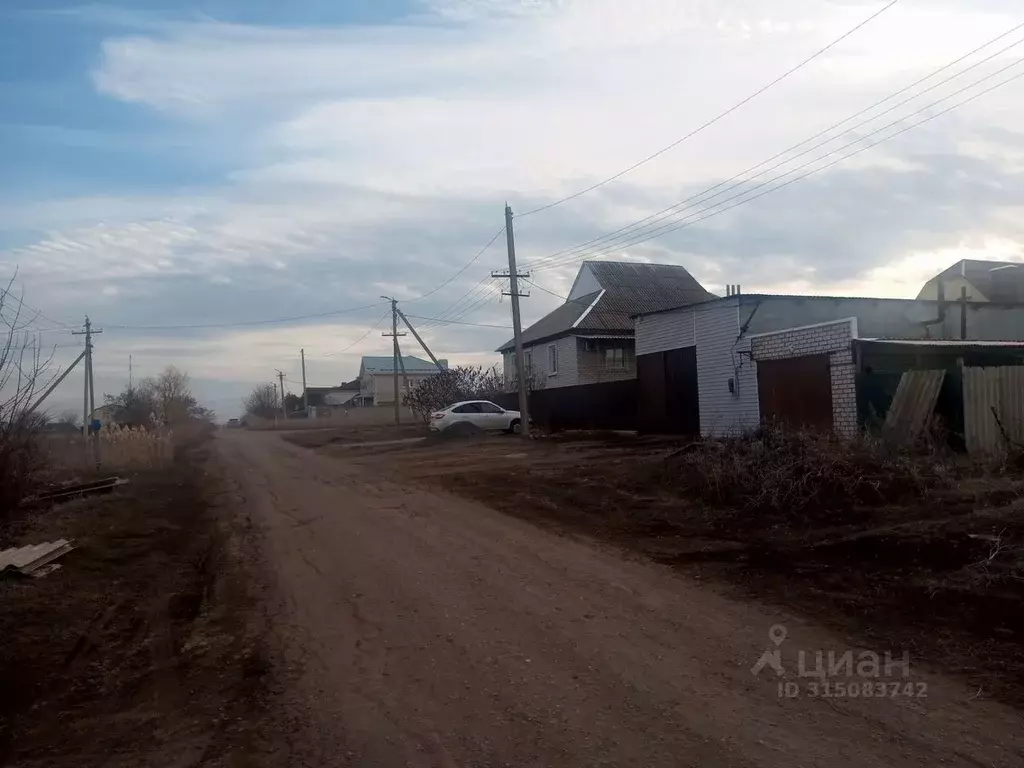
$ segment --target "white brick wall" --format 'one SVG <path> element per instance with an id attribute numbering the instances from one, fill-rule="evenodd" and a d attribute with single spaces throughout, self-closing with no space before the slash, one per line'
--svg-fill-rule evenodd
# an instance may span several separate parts
<path id="1" fill-rule="evenodd" d="M 851 318 L 838 321 L 754 336 L 750 338 L 751 351 L 754 361 L 822 354 L 828 354 L 830 363 L 833 415 L 833 426 L 837 434 L 852 438 L 857 432 L 857 418 L 854 363 L 852 355 L 852 341 L 857 335 L 856 319 Z"/>

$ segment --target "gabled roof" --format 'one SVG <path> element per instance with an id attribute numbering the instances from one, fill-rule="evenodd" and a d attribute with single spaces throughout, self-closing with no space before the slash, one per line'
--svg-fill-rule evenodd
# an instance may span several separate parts
<path id="1" fill-rule="evenodd" d="M 967 259 L 959 262 L 936 276 L 944 278 L 963 277 L 981 293 L 983 297 L 973 297 L 974 301 L 985 299 L 991 302 L 1003 303 L 1024 302 L 1024 263 L 1018 262 L 974 260 Z M 945 295 L 946 300 L 957 300 L 957 296 Z"/>
<path id="2" fill-rule="evenodd" d="M 704 289 L 683 266 L 628 262 L 588 261 L 581 266 L 581 271 L 588 270 L 603 290 L 569 300 L 525 330 L 523 334 L 524 343 L 528 344 L 569 334 L 584 335 L 612 331 L 632 335 L 634 331 L 632 316 L 704 301 L 715 297 Z M 514 347 L 514 339 L 501 346 L 498 351 L 505 351 Z"/>
<path id="3" fill-rule="evenodd" d="M 364 356 L 361 363 L 360 376 L 367 374 L 394 374 L 394 360 L 392 356 Z M 412 356 L 401 356 L 406 373 L 432 373 L 437 372 L 437 367 L 431 362 Z M 446 369 L 448 365 L 447 360 L 438 360 L 441 367 Z"/>

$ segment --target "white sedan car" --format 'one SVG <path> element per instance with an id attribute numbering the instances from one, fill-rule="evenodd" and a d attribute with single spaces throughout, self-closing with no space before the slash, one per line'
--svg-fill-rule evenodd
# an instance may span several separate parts
<path id="1" fill-rule="evenodd" d="M 521 417 L 519 411 L 507 410 L 489 401 L 460 401 L 445 409 L 432 413 L 430 421 L 430 431 L 441 432 L 459 423 L 468 423 L 486 431 L 501 431 L 519 434 L 521 430 Z"/>

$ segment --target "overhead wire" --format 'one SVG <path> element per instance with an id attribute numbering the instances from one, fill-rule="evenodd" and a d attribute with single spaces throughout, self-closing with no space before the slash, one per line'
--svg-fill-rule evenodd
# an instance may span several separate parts
<path id="1" fill-rule="evenodd" d="M 851 131 L 868 124 L 931 91 L 956 79 L 1024 42 L 1021 39 L 880 113 L 849 128 L 844 131 L 748 178 L 744 178 L 748 174 L 838 128 L 886 103 L 1024 27 L 1022 23 L 924 77 L 802 141 L 747 169 L 727 179 L 640 220 L 575 246 L 569 247 L 524 264 L 524 269 L 535 270 L 550 262 L 563 260 L 558 257 L 567 257 L 602 243 L 606 244 L 629 237 L 659 221 L 672 218 L 672 214 L 703 203 L 764 175 L 838 139 Z M 722 187 L 726 187 L 710 197 L 704 197 Z"/>
<path id="2" fill-rule="evenodd" d="M 527 211 L 517 216 L 521 218 L 545 211 L 586 194 L 622 177 L 673 149 L 741 108 L 822 55 L 852 35 L 897 4 L 898 0 L 892 0 L 889 3 L 863 21 L 750 95 L 720 114 L 706 122 L 674 142 L 610 177 L 574 193 L 552 202 Z"/>
<path id="3" fill-rule="evenodd" d="M 1020 72 L 937 113 L 901 129 L 895 133 L 838 158 L 824 165 L 727 207 L 713 210 L 717 206 L 748 194 L 818 162 L 834 154 L 861 142 L 918 114 L 1009 69 L 1022 63 L 1024 59 L 1019 60 L 943 98 L 841 147 L 831 151 L 783 174 L 717 203 L 713 207 L 699 211 L 673 223 L 645 233 L 634 241 L 615 246 L 613 250 L 647 241 L 711 218 L 791 185 L 922 125 L 927 123 L 1024 76 L 1024 72 Z M 540 271 L 603 255 L 608 251 L 599 250 L 555 264 L 538 267 L 533 271 Z M 694 216 L 701 216 L 689 221 Z"/>
<path id="4" fill-rule="evenodd" d="M 321 355 L 324 357 L 330 357 L 338 355 L 348 351 L 357 345 L 369 336 L 374 330 L 378 328 L 383 321 L 392 313 L 389 309 L 381 318 L 368 328 L 368 329 L 363 335 L 347 346 L 339 350 Z"/>
<path id="5" fill-rule="evenodd" d="M 407 316 L 414 319 L 433 320 L 443 324 L 453 324 L 484 328 L 492 328 L 506 330 L 510 330 L 512 326 L 507 326 L 492 324 L 486 324 L 467 322 L 456 320 L 437 320 L 439 319 L 409 314 Z"/>
<path id="6" fill-rule="evenodd" d="M 445 281 L 431 290 L 413 299 L 405 299 L 404 301 L 408 303 L 420 300 L 434 294 L 454 281 L 470 267 L 479 260 L 502 234 L 506 232 L 506 227 L 504 225 L 478 253 L 466 264 Z"/>
<path id="7" fill-rule="evenodd" d="M 382 306 L 387 302 L 377 302 L 370 304 L 313 314 L 246 321 L 198 324 L 162 325 L 140 325 L 104 324 L 104 329 L 127 330 L 175 330 L 221 328 L 255 326 L 299 321 L 333 316 Z"/>

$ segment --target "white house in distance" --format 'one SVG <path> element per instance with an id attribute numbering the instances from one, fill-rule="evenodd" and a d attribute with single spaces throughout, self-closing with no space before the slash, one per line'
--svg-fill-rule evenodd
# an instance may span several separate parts
<path id="1" fill-rule="evenodd" d="M 358 380 L 360 384 L 359 401 L 365 405 L 394 404 L 394 356 L 364 356 L 361 362 Z M 412 356 L 402 356 L 405 372 L 405 387 L 410 390 L 423 380 L 439 373 L 438 367 L 431 362 Z M 443 359 L 438 361 L 442 369 L 447 369 L 448 361 Z M 402 367 L 399 366 L 399 385 L 402 386 Z"/>
<path id="2" fill-rule="evenodd" d="M 542 388 L 548 389 L 636 378 L 634 316 L 714 299 L 683 266 L 634 262 L 584 261 L 579 271 L 566 302 L 524 330 L 523 338 L 527 369 Z M 514 340 L 510 340 L 497 350 L 503 354 L 505 385 L 511 390 L 515 385 Z"/>

